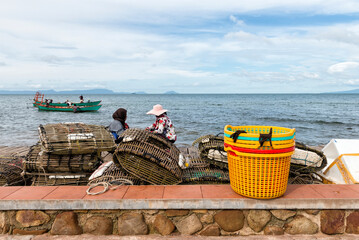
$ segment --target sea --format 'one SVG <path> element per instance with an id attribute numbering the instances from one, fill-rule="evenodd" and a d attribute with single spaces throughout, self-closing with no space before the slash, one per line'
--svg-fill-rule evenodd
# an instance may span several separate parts
<path id="1" fill-rule="evenodd" d="M 68 122 L 79 122 L 107 126 L 111 123 L 113 112 L 120 108 L 125 108 L 128 112 L 127 122 L 130 127 L 143 129 L 155 122 L 155 116 L 145 114 L 156 104 L 160 104 L 165 108 L 175 127 L 177 138 L 176 146 L 188 146 L 199 137 L 210 134 L 222 136 L 225 125 L 239 126 L 246 125 L 257 125 L 287 127 L 296 129 L 296 141 L 312 146 L 326 145 L 331 139 L 359 139 L 359 94 L 116 94 L 112 95 L 84 95 L 85 101 L 102 100 L 102 106 L 99 111 L 78 113 L 68 112 L 54 112 L 40 111 L 32 105 L 34 95 L 0 95 L 0 146 L 28 146 L 35 145 L 38 140 L 38 128 L 40 124 Z M 78 103 L 79 95 L 48 95 L 44 97 L 57 102 L 63 102 L 67 100 Z"/>

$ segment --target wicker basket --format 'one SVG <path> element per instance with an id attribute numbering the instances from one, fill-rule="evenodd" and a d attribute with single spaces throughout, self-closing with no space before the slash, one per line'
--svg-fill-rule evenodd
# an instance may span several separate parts
<path id="1" fill-rule="evenodd" d="M 89 125 L 82 123 L 60 123 L 54 124 L 40 125 L 38 129 L 41 143 L 45 151 L 55 154 L 84 154 L 96 152 L 107 151 L 114 151 L 116 147 L 112 134 L 102 126 L 94 125 Z"/>
<path id="2" fill-rule="evenodd" d="M 160 135 L 144 130 L 140 129 L 133 128 L 129 129 L 128 129 L 121 134 L 121 137 L 123 137 L 123 142 L 132 142 L 130 141 L 144 142 L 149 143 L 158 147 L 164 150 L 171 150 L 175 155 L 179 155 L 180 152 L 179 149 L 175 148 L 173 143 L 166 139 Z"/>
<path id="3" fill-rule="evenodd" d="M 211 135 L 206 135 L 201 137 L 194 141 L 192 145 L 194 146 L 194 145 L 198 144 L 198 149 L 200 153 L 200 158 L 204 159 L 210 163 L 210 164 L 222 169 L 228 169 L 228 161 L 227 154 L 224 150 L 224 138 L 222 137 Z"/>
<path id="4" fill-rule="evenodd" d="M 23 170 L 21 164 L 21 160 L 13 158 L 0 158 L 0 186 L 7 186 L 22 185 L 26 182 L 26 178 L 22 175 Z"/>
<path id="5" fill-rule="evenodd" d="M 181 182 L 182 171 L 178 164 L 179 155 L 180 151 L 172 144 L 169 149 L 163 149 L 157 146 L 147 142 L 129 141 L 124 138 L 124 141 L 119 144 L 113 156 L 113 160 L 117 167 L 122 168 L 127 172 L 148 183 L 156 185 L 168 185 L 177 184 Z"/>
<path id="6" fill-rule="evenodd" d="M 22 164 L 27 172 L 83 172 L 92 172 L 96 170 L 98 166 L 102 163 L 100 158 L 97 153 L 86 154 L 66 155 L 61 155 L 49 153 L 43 151 L 40 144 L 38 144 L 31 147 L 29 152 Z"/>

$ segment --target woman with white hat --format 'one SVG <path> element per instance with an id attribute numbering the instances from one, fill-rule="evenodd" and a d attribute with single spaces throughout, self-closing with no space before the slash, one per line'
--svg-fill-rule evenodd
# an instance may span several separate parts
<path id="1" fill-rule="evenodd" d="M 165 109 L 160 105 L 158 104 L 153 106 L 153 109 L 148 112 L 147 113 L 147 114 L 154 115 L 156 116 L 156 120 L 155 123 L 145 129 L 150 131 L 159 134 L 173 143 L 176 141 L 177 137 L 175 133 L 174 127 L 171 120 L 170 119 L 167 115 L 167 113 L 165 112 L 169 111 Z"/>

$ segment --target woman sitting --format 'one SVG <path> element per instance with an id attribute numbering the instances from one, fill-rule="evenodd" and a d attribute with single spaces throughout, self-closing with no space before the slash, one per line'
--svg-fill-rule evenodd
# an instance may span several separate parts
<path id="1" fill-rule="evenodd" d="M 118 143 L 122 141 L 122 138 L 120 138 L 121 133 L 124 131 L 129 128 L 129 127 L 125 121 L 126 121 L 127 117 L 127 110 L 123 108 L 119 108 L 114 112 L 112 116 L 114 120 L 113 121 L 109 126 L 108 128 L 115 138 L 115 142 Z"/>
<path id="2" fill-rule="evenodd" d="M 177 137 L 175 133 L 174 127 L 171 120 L 170 119 L 167 115 L 167 113 L 165 113 L 169 110 L 163 109 L 164 108 L 160 105 L 158 104 L 154 106 L 153 105 L 153 109 L 146 113 L 148 114 L 155 115 L 156 119 L 155 123 L 145 129 L 154 133 L 160 134 L 160 135 L 168 140 L 173 143 L 177 140 Z"/>

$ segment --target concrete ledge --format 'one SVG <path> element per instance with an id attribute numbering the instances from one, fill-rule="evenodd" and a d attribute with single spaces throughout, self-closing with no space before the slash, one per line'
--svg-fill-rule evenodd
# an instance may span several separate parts
<path id="1" fill-rule="evenodd" d="M 295 199 L 257 200 L 252 199 L 230 200 L 217 199 L 209 200 L 188 199 L 176 200 L 158 200 L 154 199 L 148 200 L 143 200 L 4 200 L 0 201 L 0 210 L 86 210 L 134 210 L 138 209 L 145 210 L 152 210 L 156 209 L 160 210 L 171 209 L 190 209 L 195 210 L 206 209 L 210 210 L 223 209 L 263 209 L 261 210 L 270 209 L 316 209 L 320 210 L 327 209 L 343 209 L 359 210 L 359 199 L 329 199 L 325 200 L 311 199 Z"/>
<path id="2" fill-rule="evenodd" d="M 149 186 L 122 186 L 114 190 L 109 190 L 103 194 L 92 196 L 85 193 L 89 186 L 61 186 L 39 187 L 0 187 L 0 210 L 85 210 L 108 209 L 126 209 L 130 210 L 139 209 L 227 209 L 344 209 L 350 209 L 355 210 L 359 209 L 359 185 L 289 185 L 285 194 L 281 197 L 276 199 L 262 200 L 243 197 L 234 192 L 229 185 L 197 185 L 163 186 Z M 93 189 L 98 192 L 100 189 Z"/>

